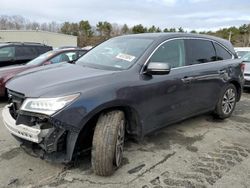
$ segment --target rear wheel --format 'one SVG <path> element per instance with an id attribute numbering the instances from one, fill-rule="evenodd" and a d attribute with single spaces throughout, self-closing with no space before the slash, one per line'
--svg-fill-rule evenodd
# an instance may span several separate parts
<path id="1" fill-rule="evenodd" d="M 234 110 L 236 105 L 237 93 L 236 87 L 232 84 L 230 84 L 226 86 L 216 106 L 215 113 L 216 117 L 221 118 L 219 119 L 224 119 L 230 117 Z"/>
<path id="2" fill-rule="evenodd" d="M 93 138 L 92 146 L 92 150 L 91 154 L 92 156 L 91 160 L 93 169 L 96 174 L 102 176 L 108 176 L 113 174 L 114 170 L 120 166 L 122 161 L 125 132 L 125 114 L 121 111 L 112 111 L 101 115 L 98 119 Z"/>

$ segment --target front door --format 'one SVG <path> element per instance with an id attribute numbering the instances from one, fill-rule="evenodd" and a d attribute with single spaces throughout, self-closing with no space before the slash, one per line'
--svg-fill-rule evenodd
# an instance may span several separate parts
<path id="1" fill-rule="evenodd" d="M 193 107 L 192 101 L 194 100 L 192 95 L 193 91 L 192 85 L 188 81 L 182 79 L 187 77 L 191 74 L 190 70 L 186 69 L 186 61 L 185 44 L 183 39 L 177 39 L 168 41 L 160 46 L 155 52 L 150 59 L 150 62 L 163 62 L 168 63 L 172 66 L 171 72 L 167 75 L 158 75 L 146 76 L 144 81 L 145 83 L 142 90 L 145 92 L 141 96 L 145 97 L 143 104 L 141 104 L 142 112 L 147 113 L 142 116 L 147 118 L 144 121 L 146 130 L 143 131 L 148 132 L 161 127 L 173 122 L 183 119 L 186 119 Z"/>

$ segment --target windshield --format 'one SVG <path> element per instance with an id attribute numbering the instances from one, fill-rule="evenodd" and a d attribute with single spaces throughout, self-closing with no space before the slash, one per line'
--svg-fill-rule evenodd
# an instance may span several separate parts
<path id="1" fill-rule="evenodd" d="M 250 52 L 248 53 L 242 57 L 242 60 L 246 62 L 249 62 L 250 64 Z"/>
<path id="2" fill-rule="evenodd" d="M 113 38 L 103 43 L 91 50 L 77 61 L 76 64 L 78 64 L 84 66 L 88 66 L 100 69 L 115 70 L 122 70 L 130 68 L 138 59 L 140 57 L 153 41 L 152 39 L 138 38 Z"/>
<path id="3" fill-rule="evenodd" d="M 42 63 L 47 59 L 53 55 L 54 55 L 55 52 L 51 51 L 47 52 L 30 61 L 26 64 L 29 65 L 38 65 Z"/>

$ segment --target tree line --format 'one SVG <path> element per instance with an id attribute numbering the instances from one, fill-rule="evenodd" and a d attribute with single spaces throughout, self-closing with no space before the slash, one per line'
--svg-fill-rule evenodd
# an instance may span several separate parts
<path id="1" fill-rule="evenodd" d="M 250 46 L 250 23 L 242 25 L 238 27 L 233 26 L 228 28 L 223 28 L 216 31 L 195 31 L 197 30 L 187 31 L 183 27 L 175 28 L 166 28 L 162 29 L 154 25 L 147 27 L 140 24 L 130 27 L 126 24 L 122 25 L 105 21 L 100 21 L 95 25 L 91 25 L 88 20 L 82 20 L 78 22 L 70 22 L 58 23 L 53 21 L 49 22 L 42 23 L 31 21 L 23 17 L 18 15 L 14 16 L 0 15 L 0 30 L 39 30 L 46 31 L 55 32 L 77 36 L 78 38 L 78 46 L 82 47 L 90 45 L 95 45 L 112 37 L 122 35 L 131 34 L 146 33 L 169 32 L 185 32 L 205 34 L 216 36 L 229 40 L 236 46 L 240 46 L 245 47 Z"/>

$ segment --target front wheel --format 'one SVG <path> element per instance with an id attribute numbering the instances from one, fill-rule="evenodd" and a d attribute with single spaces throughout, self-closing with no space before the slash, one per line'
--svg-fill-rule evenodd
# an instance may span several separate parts
<path id="1" fill-rule="evenodd" d="M 221 118 L 219 119 L 224 119 L 230 117 L 234 110 L 236 105 L 237 93 L 236 87 L 232 84 L 230 84 L 226 86 L 216 106 L 215 113 L 216 117 Z"/>
<path id="2" fill-rule="evenodd" d="M 93 138 L 92 147 L 91 157 L 92 167 L 95 173 L 96 174 L 102 176 L 108 176 L 113 174 L 114 170 L 120 166 L 122 161 L 123 151 L 125 132 L 125 116 L 123 112 L 117 110 L 102 114 L 99 118 L 95 129 Z"/>

